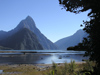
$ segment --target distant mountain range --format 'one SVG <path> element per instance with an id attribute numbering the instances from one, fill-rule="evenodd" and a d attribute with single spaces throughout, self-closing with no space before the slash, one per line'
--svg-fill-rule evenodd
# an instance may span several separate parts
<path id="1" fill-rule="evenodd" d="M 41 49 L 54 50 L 58 49 L 57 46 L 44 36 L 39 30 L 36 26 L 34 21 L 33 20 L 29 15 L 28 17 L 25 18 L 27 19 L 22 20 L 17 26 L 16 28 L 12 29 L 12 30 L 7 32 L 3 31 L 0 31 L 0 44 L 1 46 L 13 49 L 23 50 L 21 49 L 26 50 L 30 50 L 35 49 L 35 50 L 39 49 L 40 50 Z"/>
<path id="2" fill-rule="evenodd" d="M 76 33 L 71 36 L 61 39 L 54 43 L 53 43 L 43 35 L 40 31 L 36 26 L 34 20 L 29 16 L 27 16 L 26 19 L 22 20 L 17 26 L 17 27 L 7 32 L 5 31 L 0 31 L 0 49 L 8 49 L 23 50 L 44 50 L 42 49 L 49 50 L 56 50 L 58 49 L 62 50 L 66 50 L 68 47 L 77 45 L 78 43 L 82 42 L 84 36 L 85 37 L 88 35 L 81 29 L 76 32 Z"/>
<path id="3" fill-rule="evenodd" d="M 58 48 L 61 50 L 66 50 L 68 47 L 78 45 L 76 44 L 81 43 L 84 37 L 87 37 L 87 33 L 86 33 L 81 29 L 79 30 L 74 34 L 71 36 L 61 39 L 54 43 L 58 46 Z"/>

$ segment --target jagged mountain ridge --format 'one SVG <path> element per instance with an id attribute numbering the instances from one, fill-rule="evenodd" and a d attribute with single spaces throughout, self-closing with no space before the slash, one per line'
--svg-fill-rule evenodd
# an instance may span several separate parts
<path id="1" fill-rule="evenodd" d="M 22 29 L 23 28 L 27 28 L 36 34 L 37 37 L 40 43 L 44 49 L 51 50 L 52 49 L 53 50 L 57 49 L 57 46 L 44 36 L 36 26 L 34 20 L 29 16 L 27 17 L 25 18 L 27 19 L 22 20 L 15 29 L 16 30 Z"/>
<path id="2" fill-rule="evenodd" d="M 54 43 L 60 48 L 58 49 L 65 50 L 67 49 L 67 47 L 74 46 L 81 42 L 82 42 L 83 38 L 86 37 L 87 37 L 87 33 L 86 33 L 81 29 L 79 30 L 71 36 L 61 39 Z"/>
<path id="3" fill-rule="evenodd" d="M 7 38 L 1 41 L 0 40 L 0 45 L 6 47 L 11 48 L 15 50 L 43 50 L 43 48 L 38 41 L 36 36 L 33 32 L 26 28 L 24 28 L 20 30 L 14 34 Z"/>
<path id="4" fill-rule="evenodd" d="M 51 50 L 51 49 L 54 50 L 58 49 L 57 46 L 44 36 L 36 26 L 34 20 L 29 16 L 27 16 L 26 19 L 22 20 L 17 26 L 16 28 L 12 29 L 12 30 L 7 32 L 3 31 L 0 31 L 0 36 L 1 36 L 3 37 L 0 37 L 0 40 L 7 39 L 5 38 L 9 37 L 14 34 L 20 30 L 24 28 L 26 28 L 33 32 L 37 37 L 39 41 L 39 42 L 42 46 L 44 49 Z M 1 35 L 3 34 L 3 36 Z M 3 32 L 3 33 L 2 33 L 2 32 Z"/>

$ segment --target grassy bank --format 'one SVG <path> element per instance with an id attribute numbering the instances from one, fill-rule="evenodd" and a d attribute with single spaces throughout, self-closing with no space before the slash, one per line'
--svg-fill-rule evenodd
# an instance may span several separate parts
<path id="1" fill-rule="evenodd" d="M 75 61 L 71 61 L 71 63 L 64 63 L 63 66 L 57 66 L 57 64 L 53 63 L 53 65 L 50 71 L 49 69 L 49 72 L 45 73 L 45 75 L 88 75 L 86 74 L 90 75 L 90 72 L 93 72 L 93 66 L 95 66 L 95 63 L 94 62 L 86 61 L 86 63 L 75 63 Z"/>
<path id="2" fill-rule="evenodd" d="M 85 70 L 89 71 L 93 71 L 92 65 L 93 66 L 95 66 L 95 63 L 87 61 L 86 63 L 75 63 L 75 61 L 71 61 L 71 63 L 69 63 L 57 64 L 53 62 L 52 66 L 51 64 L 47 65 L 48 64 L 44 65 L 46 64 L 42 65 L 43 64 L 39 65 L 33 65 L 29 64 L 15 65 L 0 65 L 0 70 L 3 70 L 3 74 L 1 75 L 83 75 L 84 74 L 85 75 L 85 73 L 81 71 L 87 71 Z"/>

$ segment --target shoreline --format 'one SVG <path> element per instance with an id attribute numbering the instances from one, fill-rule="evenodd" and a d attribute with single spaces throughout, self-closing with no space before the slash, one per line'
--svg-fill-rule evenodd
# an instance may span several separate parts
<path id="1" fill-rule="evenodd" d="M 34 66 L 38 68 L 44 68 L 48 67 L 49 68 L 53 66 L 52 64 L 0 64 L 0 66 L 13 66 L 17 67 L 22 65 L 26 66 L 30 66 L 30 65 Z M 75 64 L 80 64 L 87 63 L 85 61 L 83 62 L 84 61 L 80 62 L 75 62 Z M 58 65 L 56 66 L 64 66 L 64 63 L 54 63 Z M 70 64 L 69 62 L 68 64 Z"/>
<path id="2" fill-rule="evenodd" d="M 21 73 L 19 74 L 21 75 L 25 73 L 26 75 L 26 71 L 30 73 L 30 70 L 34 72 L 41 73 L 42 71 L 42 73 L 51 69 L 52 69 L 53 65 L 54 64 L 0 64 L 0 69 L 2 72 L 2 74 L 5 74 L 9 73 L 13 75 Z M 64 65 L 64 63 L 54 63 L 57 64 L 58 67 L 63 67 Z M 82 65 L 83 63 L 87 63 L 85 62 L 75 62 L 76 65 Z M 70 64 L 69 62 L 68 64 Z M 10 74 L 8 74 L 8 75 L 9 75 Z M 38 75 L 39 75 L 39 74 L 38 73 Z"/>
<path id="3" fill-rule="evenodd" d="M 36 64 L 36 66 L 50 66 L 51 68 L 52 64 Z M 85 61 L 83 62 L 84 61 L 80 62 L 75 62 L 75 64 L 80 64 L 87 63 Z M 58 65 L 56 66 L 64 66 L 64 63 L 54 63 Z M 70 64 L 69 62 L 68 64 Z"/>

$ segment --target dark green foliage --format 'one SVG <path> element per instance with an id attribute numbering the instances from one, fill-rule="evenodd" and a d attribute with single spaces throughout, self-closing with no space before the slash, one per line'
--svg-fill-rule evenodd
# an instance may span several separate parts
<path id="1" fill-rule="evenodd" d="M 87 47 L 84 46 L 83 43 L 79 43 L 79 44 L 75 46 L 69 47 L 66 49 L 68 50 L 81 51 L 87 51 Z"/>
<path id="2" fill-rule="evenodd" d="M 66 10 L 67 11 L 69 11 L 77 14 L 77 13 L 86 11 L 90 9 L 92 10 L 88 13 L 89 18 L 90 16 L 90 21 L 83 21 L 83 23 L 85 26 L 84 31 L 88 33 L 89 35 L 88 37 L 83 40 L 83 45 L 86 50 L 87 50 L 85 54 L 86 56 L 90 56 L 90 60 L 96 61 L 97 65 L 95 68 L 96 69 L 95 71 L 95 75 L 100 75 L 100 49 L 99 51 L 100 47 L 100 0 L 59 0 L 60 4 L 62 4 Z"/>
<path id="3" fill-rule="evenodd" d="M 71 63 L 69 65 L 69 71 L 70 73 L 74 73 L 75 71 L 76 66 L 75 61 L 71 60 Z"/>
<path id="4" fill-rule="evenodd" d="M 67 11 L 74 12 L 72 13 L 77 13 L 86 11 L 90 9 L 92 9 L 92 11 L 87 15 L 91 15 L 92 13 L 99 12 L 100 8 L 99 10 L 100 6 L 100 4 L 99 0 L 59 0 L 59 3 L 63 5 L 66 10 Z"/>
<path id="5" fill-rule="evenodd" d="M 74 50 L 76 49 L 72 46 L 73 47 L 68 47 L 67 50 Z"/>
<path id="6" fill-rule="evenodd" d="M 39 42 L 38 41 L 36 35 L 32 32 L 26 28 L 25 28 L 21 30 L 9 37 L 8 38 L 1 41 L 1 45 L 3 45 L 3 46 L 11 48 L 17 50 L 42 50 L 43 49 Z"/>
<path id="7" fill-rule="evenodd" d="M 64 69 L 62 71 L 62 75 L 66 75 L 68 72 L 69 65 L 65 62 L 64 65 Z"/>
<path id="8" fill-rule="evenodd" d="M 57 75 L 57 64 L 53 62 L 52 65 L 53 63 L 52 69 L 54 69 L 50 72 L 52 72 L 52 75 Z"/>
<path id="9" fill-rule="evenodd" d="M 45 73 L 45 75 L 92 75 L 90 74 L 94 72 L 93 67 L 95 64 L 94 62 L 90 61 L 86 61 L 86 63 L 80 64 L 76 64 L 75 61 L 71 61 L 71 63 L 67 63 L 65 62 L 63 66 L 57 66 L 57 64 L 53 62 L 53 64 L 51 65 L 53 65 L 49 72 Z M 54 68 L 54 66 L 55 66 L 55 67 Z M 95 75 L 95 74 L 94 73 L 94 75 Z"/>
<path id="10" fill-rule="evenodd" d="M 90 71 L 94 72 L 93 71 L 93 65 L 92 67 L 93 62 L 88 60 L 86 60 L 86 64 L 84 64 L 84 66 L 83 70 Z"/>

